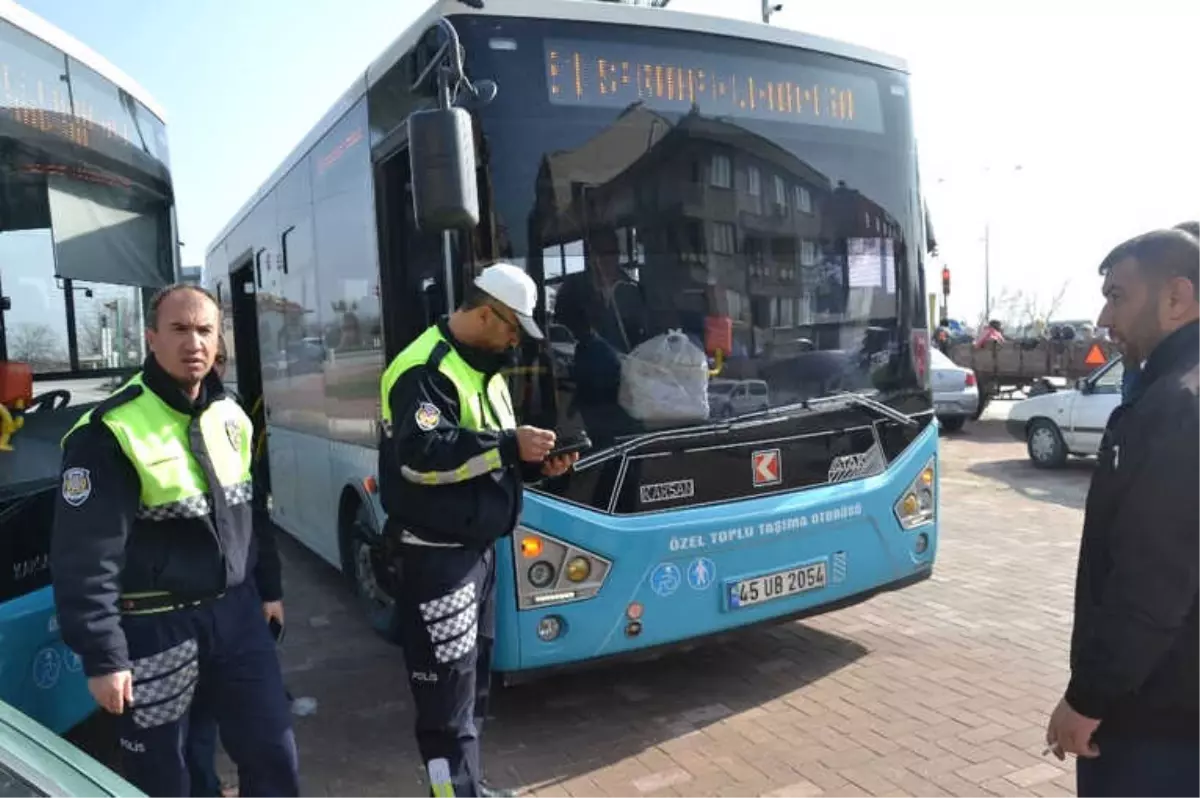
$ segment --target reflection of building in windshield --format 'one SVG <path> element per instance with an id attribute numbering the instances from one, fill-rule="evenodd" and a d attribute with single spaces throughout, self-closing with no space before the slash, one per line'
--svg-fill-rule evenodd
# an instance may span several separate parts
<path id="1" fill-rule="evenodd" d="M 645 336 L 674 325 L 700 337 L 706 315 L 729 315 L 735 326 L 734 356 L 776 356 L 813 347 L 828 348 L 843 345 L 837 329 L 832 340 L 822 340 L 820 326 L 896 316 L 895 240 L 901 237 L 898 221 L 861 191 L 826 176 L 782 146 L 729 122 L 689 113 L 673 126 L 666 118 L 635 103 L 617 121 L 578 149 L 547 156 L 539 175 L 538 208 L 533 232 L 542 242 L 547 304 L 556 320 L 580 338 L 582 326 L 591 325 L 609 342 L 626 352 L 640 340 L 627 329 L 628 346 L 619 346 L 616 320 L 637 322 L 640 308 L 625 308 L 619 300 L 648 308 L 652 323 Z M 637 291 L 617 291 L 617 308 L 598 313 L 596 298 L 614 304 L 602 291 L 615 285 Z M 588 302 L 581 302 L 586 263 L 592 287 Z M 566 307 L 560 306 L 560 291 L 577 296 Z"/>
<path id="2" fill-rule="evenodd" d="M 543 159 L 537 182 L 537 205 L 530 222 L 532 271 L 544 281 L 549 322 L 564 326 L 574 340 L 570 378 L 575 382 L 575 406 L 602 407 L 608 420 L 623 426 L 628 421 L 617 406 L 621 375 L 619 355 L 670 329 L 681 329 L 697 344 L 704 347 L 706 318 L 727 317 L 733 324 L 732 346 L 720 376 L 732 380 L 768 380 L 770 400 L 756 396 L 745 404 L 777 403 L 842 387 L 857 387 L 865 373 L 846 380 L 847 372 L 871 369 L 872 354 L 889 350 L 898 312 L 896 269 L 903 250 L 901 225 L 864 189 L 833 178 L 807 161 L 808 153 L 844 174 L 865 173 L 848 165 L 850 158 L 890 157 L 842 144 L 767 137 L 724 119 L 706 118 L 693 111 L 674 123 L 637 102 L 624 110 L 616 121 L 576 149 L 549 154 Z M 735 406 L 721 400 L 720 415 L 731 414 Z"/>

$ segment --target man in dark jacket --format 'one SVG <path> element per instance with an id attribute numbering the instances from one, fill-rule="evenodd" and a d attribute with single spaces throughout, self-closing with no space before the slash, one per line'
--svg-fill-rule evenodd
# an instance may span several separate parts
<path id="1" fill-rule="evenodd" d="M 416 738 L 435 795 L 480 796 L 505 794 L 485 783 L 480 767 L 479 736 L 487 709 L 496 605 L 496 541 L 510 534 L 521 516 L 523 480 L 563 475 L 579 457 L 575 454 L 548 458 L 556 442 L 555 432 L 517 424 L 503 369 L 523 335 L 540 341 L 542 333 L 532 317 L 537 301 L 537 286 L 519 267 L 500 262 L 482 271 L 465 303 L 449 317 L 430 327 L 396 356 L 381 378 L 383 435 L 379 449 L 381 503 L 387 515 L 385 533 L 401 542 L 401 579 L 397 603 L 402 647 L 416 706 Z"/>
<path id="2" fill-rule="evenodd" d="M 1128 362 L 1144 364 L 1131 392 L 1108 420 L 1087 501 L 1078 569 L 1068 688 L 1049 721 L 1046 738 L 1055 755 L 1076 754 L 1079 795 L 1196 795 L 1200 789 L 1200 734 L 1197 589 L 1200 528 L 1197 487 L 1200 477 L 1200 274 L 1200 249 L 1195 238 L 1180 230 L 1157 230 L 1119 245 L 1101 264 L 1106 302 L 1097 324 L 1107 327 Z"/>
<path id="3" fill-rule="evenodd" d="M 269 623 L 274 620 L 281 631 L 284 620 L 282 593 L 281 562 L 262 490 L 260 437 L 264 432 L 255 424 L 252 439 L 252 481 L 255 485 L 252 507 L 253 523 L 258 544 L 258 560 L 255 570 L 256 585 L 263 602 L 263 617 Z M 220 796 L 237 794 L 237 787 L 223 785 L 216 770 L 216 757 L 218 737 L 217 719 L 210 707 L 194 705 L 189 719 L 185 755 L 191 780 L 192 798 L 216 798 Z M 213 372 L 225 384 L 228 353 L 224 336 L 219 336 Z M 240 405 L 253 421 L 257 415 L 252 408 L 247 408 L 242 398 L 226 386 L 226 394 Z"/>
<path id="4" fill-rule="evenodd" d="M 64 439 L 62 482 L 54 520 L 50 562 L 62 640 L 81 657 L 91 694 L 102 708 L 117 716 L 125 776 L 147 795 L 191 795 L 192 784 L 185 760 L 186 733 L 192 707 L 215 714 L 227 749 L 237 765 L 243 795 L 299 795 L 298 763 L 290 713 L 273 642 L 263 618 L 263 603 L 279 599 L 279 587 L 258 564 L 259 542 L 252 524 L 250 500 L 251 424 L 212 371 L 221 316 L 213 295 L 193 285 L 179 284 L 161 290 L 151 302 L 146 338 L 151 351 L 141 372 L 81 418 Z"/>

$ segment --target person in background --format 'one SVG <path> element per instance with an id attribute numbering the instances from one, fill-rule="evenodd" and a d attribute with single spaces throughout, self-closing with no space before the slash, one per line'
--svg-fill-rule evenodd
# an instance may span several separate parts
<path id="1" fill-rule="evenodd" d="M 975 343 L 976 348 L 982 348 L 987 344 L 991 342 L 1004 343 L 1005 339 L 1000 321 L 993 319 L 987 323 L 981 331 Z"/>
<path id="2" fill-rule="evenodd" d="M 1071 640 L 1069 685 L 1049 720 L 1046 735 L 1047 748 L 1062 760 L 1067 753 L 1077 756 L 1078 795 L 1197 795 L 1200 790 L 1200 619 L 1198 613 L 1200 434 L 1200 250 L 1196 237 L 1177 229 L 1153 231 L 1120 244 L 1100 265 L 1105 303 L 1097 325 L 1106 327 L 1129 363 L 1144 363 L 1133 394 L 1110 415 L 1086 502 L 1075 594 L 1075 619 Z"/>

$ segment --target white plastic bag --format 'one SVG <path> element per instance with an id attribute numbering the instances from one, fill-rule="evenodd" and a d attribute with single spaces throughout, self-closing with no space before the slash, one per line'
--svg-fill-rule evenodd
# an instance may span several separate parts
<path id="1" fill-rule="evenodd" d="M 691 342 L 680 330 L 671 330 L 644 342 L 622 358 L 619 400 L 621 407 L 632 417 L 641 421 L 702 421 L 708 419 L 708 364 L 704 351 Z"/>

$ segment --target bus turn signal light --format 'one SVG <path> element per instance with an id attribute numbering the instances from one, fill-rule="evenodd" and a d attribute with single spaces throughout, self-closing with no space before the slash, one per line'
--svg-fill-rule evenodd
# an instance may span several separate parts
<path id="1" fill-rule="evenodd" d="M 526 536 L 522 538 L 520 545 L 522 556 L 526 558 L 533 558 L 539 556 L 543 550 L 543 543 L 540 538 L 533 536 Z"/>
<path id="2" fill-rule="evenodd" d="M 894 507 L 895 516 L 903 529 L 909 530 L 934 521 L 936 516 L 935 485 L 936 479 L 935 462 L 932 458 L 904 490 Z"/>

